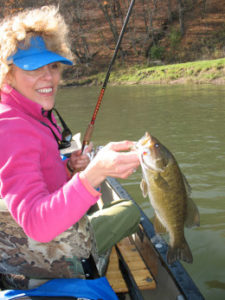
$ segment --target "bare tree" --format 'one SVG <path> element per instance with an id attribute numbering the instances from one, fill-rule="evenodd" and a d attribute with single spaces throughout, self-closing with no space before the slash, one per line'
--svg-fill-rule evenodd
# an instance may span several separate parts
<path id="1" fill-rule="evenodd" d="M 119 36 L 118 21 L 118 17 L 120 17 L 121 27 L 122 27 L 124 21 L 123 16 L 125 15 L 123 7 L 121 6 L 121 2 L 118 0 L 107 0 L 109 1 L 94 0 L 97 2 L 98 6 L 103 13 L 108 24 L 113 37 L 114 43 L 116 46 Z M 119 54 L 122 59 L 122 63 L 124 60 L 125 52 L 122 47 L 121 45 L 120 48 Z M 110 48 L 110 44 L 106 42 L 106 40 L 103 33 L 101 32 L 100 34 L 105 44 L 107 43 L 108 44 L 108 48 Z"/>
<path id="2" fill-rule="evenodd" d="M 207 7 L 207 0 L 202 0 L 203 12 L 204 13 L 206 13 Z"/>
<path id="3" fill-rule="evenodd" d="M 177 0 L 178 6 L 179 17 L 180 29 L 181 35 L 183 36 L 185 32 L 184 19 L 184 0 Z"/>
<path id="4" fill-rule="evenodd" d="M 97 3 L 100 9 L 103 13 L 105 17 L 105 18 L 108 23 L 110 27 L 111 32 L 112 32 L 115 43 L 117 42 L 119 36 L 117 28 L 117 25 L 112 13 L 110 13 L 111 2 L 110 1 L 106 1 L 102 2 L 101 0 L 96 0 Z"/>
<path id="5" fill-rule="evenodd" d="M 168 7 L 167 5 L 168 9 L 168 20 L 171 24 L 172 20 L 172 11 L 171 4 L 171 0 L 168 0 Z"/>
<path id="6" fill-rule="evenodd" d="M 61 5 L 68 15 L 65 18 L 70 20 L 70 23 L 72 39 L 75 43 L 72 43 L 72 50 L 76 57 L 79 63 L 84 64 L 85 64 L 91 61 L 93 57 L 96 53 L 91 53 L 87 38 L 86 37 L 87 33 L 89 33 L 88 29 L 85 25 L 88 23 L 87 21 L 84 13 L 85 9 L 85 0 L 78 0 L 74 1 L 65 1 L 61 2 Z"/>
<path id="7" fill-rule="evenodd" d="M 144 0 L 141 0 L 142 4 L 142 12 L 144 21 L 145 33 L 146 33 L 145 36 L 143 43 L 145 46 L 147 43 L 147 47 L 143 47 L 144 53 L 145 51 L 145 56 L 148 57 L 149 55 L 150 48 L 157 43 L 157 38 L 155 34 L 154 20 L 157 10 L 157 0 L 148 1 Z"/>

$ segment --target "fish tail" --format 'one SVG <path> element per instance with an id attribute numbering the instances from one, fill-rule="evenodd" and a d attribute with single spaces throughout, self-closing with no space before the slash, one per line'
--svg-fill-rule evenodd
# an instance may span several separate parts
<path id="1" fill-rule="evenodd" d="M 190 249 L 185 239 L 184 239 L 182 243 L 180 245 L 170 246 L 169 247 L 167 255 L 167 261 L 170 265 L 171 264 L 177 260 L 182 260 L 188 263 L 192 263 L 193 261 L 193 257 Z"/>

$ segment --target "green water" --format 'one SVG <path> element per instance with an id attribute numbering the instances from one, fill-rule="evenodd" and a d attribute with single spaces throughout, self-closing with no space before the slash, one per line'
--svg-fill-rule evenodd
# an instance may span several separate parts
<path id="1" fill-rule="evenodd" d="M 193 253 L 194 261 L 193 265 L 183 264 L 194 280 L 206 299 L 220 300 L 225 298 L 225 156 L 225 97 L 225 86 L 202 85 L 196 86 L 138 86 L 108 87 L 105 94 L 95 125 L 95 129 L 92 139 L 95 146 L 103 145 L 111 141 L 117 141 L 125 139 L 138 140 L 147 131 L 154 135 L 173 152 L 183 172 L 187 178 L 192 188 L 192 196 L 199 209 L 201 217 L 201 224 L 200 228 L 189 229 L 185 230 L 185 235 Z M 90 120 L 100 91 L 100 87 L 87 87 L 83 88 L 67 88 L 59 91 L 57 102 L 57 107 L 65 118 L 74 133 L 79 132 L 84 133 Z M 151 219 L 153 213 L 148 200 L 142 197 L 139 186 L 141 178 L 141 171 L 139 170 L 126 180 L 121 181 L 123 185 Z"/>

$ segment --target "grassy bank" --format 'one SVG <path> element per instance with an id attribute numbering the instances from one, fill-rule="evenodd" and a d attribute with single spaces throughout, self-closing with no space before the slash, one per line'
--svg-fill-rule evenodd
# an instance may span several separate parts
<path id="1" fill-rule="evenodd" d="M 220 59 L 200 61 L 169 65 L 165 65 L 149 67 L 137 65 L 132 67 L 127 68 L 115 68 L 111 73 L 109 83 L 111 85 L 154 84 L 184 84 L 188 83 L 195 84 L 225 84 L 225 58 Z M 106 72 L 104 73 L 100 73 L 96 75 L 74 81 L 75 80 L 69 80 L 65 81 L 63 85 L 101 85 L 105 78 Z M 107 72 L 107 65 L 106 70 Z"/>

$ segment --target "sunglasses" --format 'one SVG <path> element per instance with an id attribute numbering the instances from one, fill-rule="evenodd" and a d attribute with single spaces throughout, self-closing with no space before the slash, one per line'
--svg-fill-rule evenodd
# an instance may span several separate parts
<path id="1" fill-rule="evenodd" d="M 62 134 L 62 140 L 61 140 L 57 137 L 56 139 L 58 144 L 59 149 L 62 149 L 67 148 L 71 146 L 72 134 L 71 130 L 69 128 L 66 124 L 62 117 L 59 113 L 56 108 L 53 108 L 53 110 L 56 114 L 61 124 L 63 129 Z"/>
<path id="2" fill-rule="evenodd" d="M 72 134 L 71 130 L 69 128 L 59 113 L 54 107 L 53 110 L 56 114 L 57 115 L 56 118 L 57 119 L 59 120 L 63 129 L 62 132 L 60 132 L 56 124 L 53 122 L 51 114 L 52 114 L 52 111 L 48 111 L 48 118 L 55 127 L 61 134 L 62 135 L 62 139 L 59 139 L 59 138 L 52 129 L 52 128 L 45 123 L 41 121 L 40 121 L 42 124 L 50 129 L 57 142 L 59 150 L 67 148 L 71 146 Z"/>

